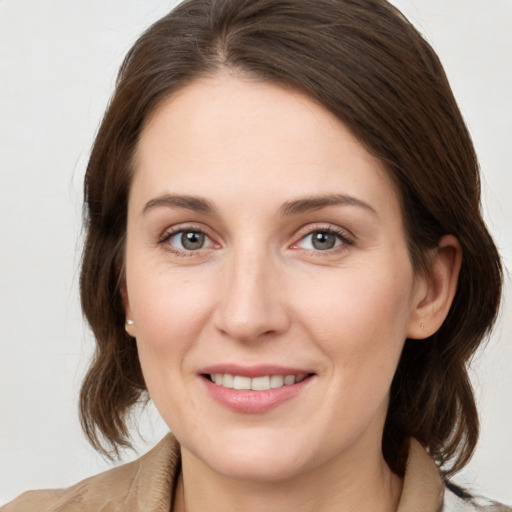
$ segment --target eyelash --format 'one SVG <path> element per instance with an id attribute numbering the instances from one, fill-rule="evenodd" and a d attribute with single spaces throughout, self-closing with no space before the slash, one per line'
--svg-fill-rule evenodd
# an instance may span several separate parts
<path id="1" fill-rule="evenodd" d="M 324 254 L 331 254 L 345 250 L 349 246 L 354 244 L 354 240 L 352 236 L 344 230 L 334 225 L 317 226 L 304 228 L 298 232 L 296 241 L 291 245 L 291 249 L 307 251 L 317 256 Z M 182 225 L 164 233 L 162 237 L 158 240 L 158 244 L 163 246 L 166 245 L 165 249 L 181 257 L 191 257 L 198 256 L 202 249 L 209 249 L 210 247 L 193 250 L 184 250 L 177 248 L 169 243 L 172 238 L 181 233 L 194 233 L 201 234 L 208 238 L 213 246 L 217 245 L 212 238 L 204 228 L 194 225 L 186 226 Z M 296 246 L 308 237 L 317 233 L 328 234 L 334 236 L 342 243 L 332 248 L 323 250 L 303 249 Z"/>
<path id="2" fill-rule="evenodd" d="M 202 248 L 195 250 L 184 250 L 177 248 L 169 243 L 168 242 L 175 236 L 181 233 L 194 233 L 201 234 L 208 238 L 211 241 L 212 245 L 216 245 L 212 238 L 204 228 L 193 225 L 182 225 L 180 226 L 165 232 L 162 237 L 158 240 L 158 244 L 165 247 L 165 249 L 180 257 L 193 257 L 198 255 Z"/>
<path id="3" fill-rule="evenodd" d="M 297 241 L 292 244 L 292 249 L 308 251 L 317 256 L 333 254 L 347 249 L 347 246 L 350 246 L 354 244 L 354 238 L 346 231 L 334 225 L 330 224 L 329 225 L 309 226 L 298 232 Z M 313 235 L 316 233 L 328 234 L 334 236 L 342 243 L 332 248 L 324 250 L 304 249 L 296 246 L 308 237 Z"/>

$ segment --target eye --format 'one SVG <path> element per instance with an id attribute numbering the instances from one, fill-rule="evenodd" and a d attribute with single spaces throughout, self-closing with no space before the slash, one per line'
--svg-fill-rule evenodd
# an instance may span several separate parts
<path id="1" fill-rule="evenodd" d="M 179 251 L 196 251 L 202 249 L 208 248 L 213 246 L 213 241 L 203 232 L 196 230 L 182 230 L 167 234 L 163 241 Z"/>
<path id="2" fill-rule="evenodd" d="M 299 240 L 296 246 L 302 249 L 318 251 L 326 251 L 334 249 L 348 242 L 343 235 L 332 230 L 326 230 L 324 229 L 311 232 Z"/>

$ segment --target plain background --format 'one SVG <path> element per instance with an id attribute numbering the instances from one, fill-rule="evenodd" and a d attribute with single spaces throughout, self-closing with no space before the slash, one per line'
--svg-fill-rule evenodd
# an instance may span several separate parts
<path id="1" fill-rule="evenodd" d="M 85 442 L 78 425 L 77 400 L 79 384 L 92 349 L 92 339 L 80 315 L 77 286 L 81 244 L 81 194 L 83 174 L 92 140 L 111 92 L 121 59 L 143 29 L 168 11 L 176 2 L 157 0 L 0 0 L 0 455 L 0 504 L 26 489 L 67 486 L 108 466 Z M 512 0 L 394 0 L 433 45 L 443 61 L 481 159 L 485 216 L 509 270 L 512 258 L 512 150 Z M 474 361 L 472 373 L 482 419 L 482 437 L 473 461 L 454 481 L 469 484 L 479 492 L 512 504 L 512 311 L 510 298 L 503 306 L 500 322 L 485 350 Z M 167 431 L 151 408 L 141 416 L 140 430 L 146 441 L 137 441 L 137 448 L 142 453 Z M 511 280 L 507 276 L 507 294 L 511 295 Z M 125 461 L 136 456 L 133 452 L 126 453 Z"/>

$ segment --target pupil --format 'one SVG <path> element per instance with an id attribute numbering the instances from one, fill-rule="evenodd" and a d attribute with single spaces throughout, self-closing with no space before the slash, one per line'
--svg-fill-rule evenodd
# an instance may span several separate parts
<path id="1" fill-rule="evenodd" d="M 181 238 L 181 242 L 184 248 L 188 250 L 194 250 L 202 248 L 204 244 L 204 234 L 197 232 L 184 232 Z"/>
<path id="2" fill-rule="evenodd" d="M 315 249 L 324 250 L 332 249 L 335 245 L 336 239 L 334 235 L 329 233 L 324 233 L 321 232 L 313 234 L 312 244 Z"/>

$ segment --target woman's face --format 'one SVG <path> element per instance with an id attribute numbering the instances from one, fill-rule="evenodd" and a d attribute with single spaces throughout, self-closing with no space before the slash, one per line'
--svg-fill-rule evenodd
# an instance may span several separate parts
<path id="1" fill-rule="evenodd" d="M 383 167 L 332 114 L 297 92 L 224 74 L 192 83 L 160 105 L 147 122 L 138 145 L 128 211 L 125 304 L 127 317 L 135 321 L 128 331 L 136 337 L 142 369 L 151 398 L 182 445 L 183 456 L 218 473 L 236 478 L 262 480 L 292 477 L 326 464 L 332 465 L 379 454 L 390 385 L 422 291 L 410 263 L 398 196 Z"/>

